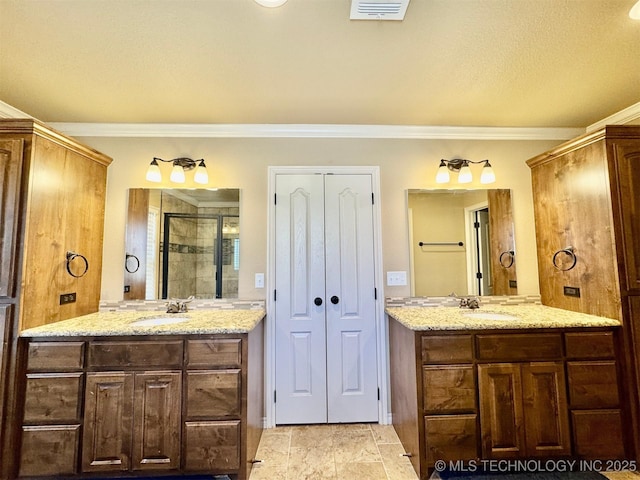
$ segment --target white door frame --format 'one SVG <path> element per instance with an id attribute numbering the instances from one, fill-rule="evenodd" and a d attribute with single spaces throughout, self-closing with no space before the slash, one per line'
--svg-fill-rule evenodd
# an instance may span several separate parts
<path id="1" fill-rule="evenodd" d="M 479 203 L 468 206 L 464 208 L 466 245 L 467 279 L 467 289 L 468 295 L 478 295 L 478 291 L 477 284 L 478 280 L 475 275 L 478 262 L 478 256 L 475 248 L 476 244 L 475 234 L 473 226 L 472 226 L 475 220 L 475 212 L 489 207 L 488 201 L 484 201 Z"/>
<path id="2" fill-rule="evenodd" d="M 268 250 L 266 288 L 266 305 L 267 309 L 265 337 L 265 427 L 275 427 L 275 404 L 274 400 L 275 380 L 275 305 L 273 291 L 275 283 L 275 213 L 274 197 L 276 189 L 276 176 L 282 174 L 370 174 L 372 179 L 372 189 L 375 199 L 373 207 L 373 223 L 375 270 L 375 283 L 377 291 L 377 299 L 375 303 L 377 350 L 377 374 L 380 391 L 379 412 L 378 416 L 380 424 L 390 424 L 388 409 L 389 399 L 388 345 L 388 333 L 385 320 L 384 305 L 384 288 L 382 266 L 382 236 L 380 194 L 380 180 L 379 167 L 372 166 L 366 167 L 314 167 L 310 166 L 282 167 L 269 166 L 268 171 L 268 201 L 267 224 L 268 233 L 267 246 Z"/>

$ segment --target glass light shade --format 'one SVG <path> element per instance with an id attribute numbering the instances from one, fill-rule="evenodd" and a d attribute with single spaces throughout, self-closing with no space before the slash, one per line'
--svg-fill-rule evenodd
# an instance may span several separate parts
<path id="1" fill-rule="evenodd" d="M 638 2 L 633 6 L 629 12 L 629 17 L 632 19 L 636 20 L 640 20 L 640 0 L 638 0 Z"/>
<path id="2" fill-rule="evenodd" d="M 435 181 L 440 184 L 444 183 L 448 183 L 450 180 L 450 175 L 447 166 L 443 163 L 445 162 L 441 162 L 440 167 L 439 167 L 437 172 Z"/>
<path id="3" fill-rule="evenodd" d="M 200 162 L 200 163 L 196 169 L 194 176 L 194 182 L 200 184 L 207 184 L 209 180 L 208 177 L 208 173 L 206 169 L 204 162 Z"/>
<path id="4" fill-rule="evenodd" d="M 275 8 L 273 7 L 278 7 L 284 4 L 288 0 L 255 0 L 258 4 L 263 6 L 266 7 Z"/>
<path id="5" fill-rule="evenodd" d="M 152 182 L 158 183 L 162 181 L 162 176 L 157 161 L 154 159 L 149 166 L 146 175 L 146 180 Z"/>
<path id="6" fill-rule="evenodd" d="M 174 164 L 173 168 L 170 175 L 170 180 L 175 183 L 184 183 L 185 181 L 185 174 L 184 169 L 182 166 Z"/>
<path id="7" fill-rule="evenodd" d="M 494 183 L 495 181 L 495 175 L 493 170 L 490 164 L 488 162 L 483 168 L 481 174 L 480 182 L 481 184 L 485 184 Z"/>
<path id="8" fill-rule="evenodd" d="M 458 177 L 458 182 L 461 183 L 468 183 L 472 182 L 472 173 L 468 163 L 465 162 L 461 168 Z"/>

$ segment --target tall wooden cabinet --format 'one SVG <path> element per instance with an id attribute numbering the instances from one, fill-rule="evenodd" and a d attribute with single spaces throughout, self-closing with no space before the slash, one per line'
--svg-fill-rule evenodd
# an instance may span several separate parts
<path id="1" fill-rule="evenodd" d="M 0 296 L 0 353 L 2 370 L 0 374 L 0 458 L 0 478 L 6 478 L 13 467 L 9 461 L 15 448 L 16 435 L 15 400 L 15 360 L 17 337 L 21 330 L 97 311 L 100 292 L 106 173 L 110 158 L 32 119 L 0 119 Z"/>
<path id="2" fill-rule="evenodd" d="M 640 388 L 640 222 L 638 216 L 640 212 L 640 126 L 608 126 L 600 130 L 577 138 L 529 160 L 532 176 L 541 298 L 544 305 L 619 319 L 623 323 L 620 338 L 622 355 L 619 359 L 627 377 L 623 383 L 626 387 L 622 408 L 631 421 L 624 423 L 628 430 L 629 441 L 633 440 L 636 460 L 640 460 L 640 413 L 639 408 Z M 573 417 L 574 424 L 589 419 L 583 411 Z M 581 364 L 577 362 L 568 372 L 577 374 Z M 609 421 L 603 420 L 592 425 L 613 425 Z M 615 418 L 614 425 L 618 425 L 620 420 Z"/>

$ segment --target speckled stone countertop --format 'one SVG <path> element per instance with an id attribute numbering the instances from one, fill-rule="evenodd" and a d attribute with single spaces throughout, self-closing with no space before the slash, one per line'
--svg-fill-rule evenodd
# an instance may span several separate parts
<path id="1" fill-rule="evenodd" d="M 618 320 L 579 313 L 540 305 L 522 305 L 514 306 L 494 305 L 486 305 L 474 310 L 451 307 L 387 307 L 385 310 L 387 314 L 397 320 L 409 329 L 417 331 L 430 330 L 465 330 L 551 328 L 604 327 L 621 326 Z M 495 314 L 510 316 L 508 318 L 492 319 L 481 316 Z"/>
<path id="2" fill-rule="evenodd" d="M 148 335 L 218 334 L 233 333 L 249 333 L 265 316 L 265 309 L 238 309 L 236 310 L 196 310 L 185 313 L 168 314 L 155 311 L 135 311 L 99 312 L 25 330 L 19 334 L 23 337 L 107 336 Z M 187 318 L 184 322 L 161 325 L 143 326 L 132 325 L 138 320 L 171 317 L 172 321 L 181 318 Z"/>

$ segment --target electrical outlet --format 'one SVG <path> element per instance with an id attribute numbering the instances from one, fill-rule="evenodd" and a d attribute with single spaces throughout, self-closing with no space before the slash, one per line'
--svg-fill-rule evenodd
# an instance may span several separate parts
<path id="1" fill-rule="evenodd" d="M 407 277 L 405 271 L 388 271 L 387 274 L 387 286 L 407 286 Z"/>
<path id="2" fill-rule="evenodd" d="M 566 296 L 580 298 L 580 288 L 576 287 L 574 287 L 564 286 L 563 291 L 564 295 Z"/>
<path id="3" fill-rule="evenodd" d="M 130 291 L 130 285 L 125 285 L 124 288 L 124 293 L 129 293 Z"/>
<path id="4" fill-rule="evenodd" d="M 255 288 L 264 288 L 264 284 L 265 280 L 264 273 L 256 273 L 255 276 Z"/>
<path id="5" fill-rule="evenodd" d="M 509 280 L 509 288 L 517 288 L 517 281 L 515 280 Z"/>
<path id="6" fill-rule="evenodd" d="M 71 303 L 75 303 L 76 301 L 76 292 L 72 292 L 74 293 L 61 294 L 60 297 L 60 305 L 70 304 Z"/>

